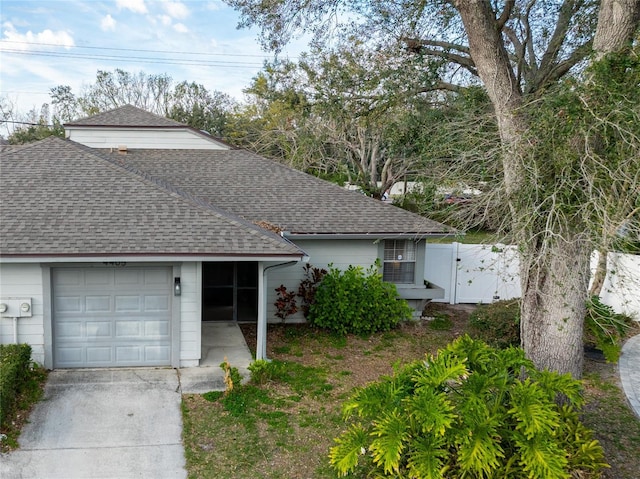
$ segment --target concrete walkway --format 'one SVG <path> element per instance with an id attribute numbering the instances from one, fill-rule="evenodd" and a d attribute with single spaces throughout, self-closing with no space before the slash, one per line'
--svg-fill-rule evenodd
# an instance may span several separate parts
<path id="1" fill-rule="evenodd" d="M 179 369 L 161 368 L 57 370 L 50 373 L 45 389 L 44 399 L 36 405 L 19 439 L 20 449 L 0 456 L 0 479 L 122 479 L 137 478 L 182 479 L 187 477 L 182 440 L 181 394 L 225 390 L 224 373 L 219 366 L 226 356 L 233 367 L 245 375 L 252 358 L 239 327 L 234 323 L 214 323 L 203 330 L 203 367 Z"/>
<path id="2" fill-rule="evenodd" d="M 637 335 L 627 340 L 622 349 L 622 354 L 619 361 L 619 371 L 622 384 L 625 393 L 631 406 L 640 419 L 640 335 Z"/>
<path id="3" fill-rule="evenodd" d="M 182 423 L 180 408 L 181 399 L 177 372 L 171 369 L 129 369 L 125 370 L 63 370 L 51 372 L 45 388 L 44 400 L 38 403 L 20 437 L 20 450 L 1 456 L 0 475 L 3 479 L 45 478 L 50 479 L 125 478 L 186 478 L 184 451 L 181 441 Z"/>

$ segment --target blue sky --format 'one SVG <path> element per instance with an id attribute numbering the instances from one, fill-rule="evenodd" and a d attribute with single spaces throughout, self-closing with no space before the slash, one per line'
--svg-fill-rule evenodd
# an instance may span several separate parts
<path id="1" fill-rule="evenodd" d="M 111 71 L 118 68 L 134 73 L 141 71 L 150 74 L 168 73 L 175 81 L 195 81 L 212 90 L 225 92 L 241 100 L 242 91 L 261 68 L 264 59 L 272 56 L 262 51 L 257 40 L 257 30 L 237 29 L 239 14 L 219 0 L 53 0 L 46 1 L 0 0 L 0 95 L 6 97 L 23 112 L 49 101 L 48 90 L 59 85 L 69 85 L 77 95 L 83 86 L 94 82 L 97 70 Z M 292 44 L 281 56 L 296 57 L 305 47 L 302 41 Z"/>

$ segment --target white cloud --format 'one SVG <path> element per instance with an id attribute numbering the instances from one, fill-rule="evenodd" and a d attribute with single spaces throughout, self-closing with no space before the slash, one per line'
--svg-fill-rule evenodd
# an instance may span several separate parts
<path id="1" fill-rule="evenodd" d="M 126 9 L 131 11 L 135 13 L 139 13 L 144 14 L 148 12 L 146 5 L 144 0 L 116 0 L 116 4 L 119 9 Z"/>
<path id="2" fill-rule="evenodd" d="M 174 25 L 173 28 L 176 32 L 182 33 L 186 33 L 189 31 L 187 27 L 183 24 L 182 23 L 178 23 Z"/>
<path id="3" fill-rule="evenodd" d="M 215 0 L 207 3 L 206 8 L 211 11 L 217 11 L 221 9 L 225 6 L 220 0 Z"/>
<path id="4" fill-rule="evenodd" d="M 4 36 L 0 42 L 0 45 L 12 49 L 25 51 L 30 50 L 33 45 L 28 44 L 45 44 L 58 46 L 62 46 L 68 49 L 75 45 L 74 40 L 68 32 L 64 31 L 54 31 L 47 29 L 37 33 L 30 31 L 20 34 L 10 22 L 3 23 L 3 32 Z"/>
<path id="5" fill-rule="evenodd" d="M 109 14 L 102 18 L 101 23 L 101 29 L 104 31 L 111 31 L 115 30 L 116 22 L 114 18 Z"/>
<path id="6" fill-rule="evenodd" d="M 166 15 L 161 15 L 157 18 L 159 18 L 162 24 L 166 26 L 170 26 L 172 24 L 172 20 L 170 16 Z"/>
<path id="7" fill-rule="evenodd" d="M 180 2 L 174 1 L 167 1 L 162 4 L 165 11 L 172 17 L 176 19 L 184 19 L 189 16 L 190 13 L 186 5 Z"/>

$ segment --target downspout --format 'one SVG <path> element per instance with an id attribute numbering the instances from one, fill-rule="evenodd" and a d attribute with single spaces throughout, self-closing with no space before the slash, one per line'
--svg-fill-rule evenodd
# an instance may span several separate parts
<path id="1" fill-rule="evenodd" d="M 289 262 L 272 265 L 264 268 L 261 261 L 258 266 L 260 282 L 258 290 L 258 320 L 257 331 L 256 354 L 256 360 L 268 360 L 266 352 L 267 338 L 266 298 L 265 289 L 267 282 L 267 272 L 270 270 L 286 267 L 301 262 L 299 261 L 289 261 Z M 303 261 L 308 257 L 304 256 Z"/>

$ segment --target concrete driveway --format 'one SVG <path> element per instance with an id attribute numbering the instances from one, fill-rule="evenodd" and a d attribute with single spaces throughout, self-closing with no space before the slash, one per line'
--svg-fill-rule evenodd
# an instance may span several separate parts
<path id="1" fill-rule="evenodd" d="M 20 437 L 20 450 L 0 456 L 0 477 L 4 479 L 15 478 L 78 479 L 101 478 L 186 478 L 184 451 L 181 440 L 182 424 L 180 408 L 181 392 L 178 371 L 171 369 L 128 369 L 124 370 L 84 370 L 54 371 L 50 374 L 45 391 L 45 398 L 37 405 Z"/>

